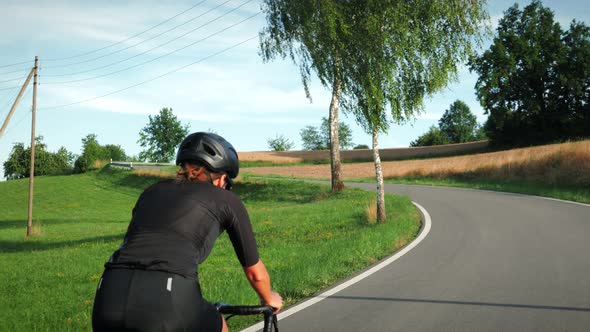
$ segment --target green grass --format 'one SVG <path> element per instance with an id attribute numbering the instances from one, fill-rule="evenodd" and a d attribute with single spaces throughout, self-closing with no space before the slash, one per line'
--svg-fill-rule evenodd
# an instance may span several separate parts
<path id="1" fill-rule="evenodd" d="M 590 204 L 590 188 L 586 185 L 582 185 L 552 184 L 520 180 L 506 180 L 502 181 L 463 177 L 459 176 L 450 178 L 418 177 L 389 178 L 384 180 L 385 183 L 399 184 L 441 186 L 476 189 L 525 194 Z M 298 177 L 275 175 L 259 175 L 244 173 L 243 177 L 254 179 L 259 178 L 293 180 L 315 180 L 330 181 L 329 178 L 322 179 L 314 178 Z M 376 179 L 372 178 L 347 178 L 343 180 L 346 182 L 353 182 L 374 183 Z"/>
<path id="2" fill-rule="evenodd" d="M 41 233 L 29 239 L 25 238 L 27 212 L 28 180 L 17 180 L 0 183 L 0 306 L 0 330 L 15 331 L 90 331 L 90 319 L 95 288 L 106 260 L 119 245 L 128 224 L 132 207 L 141 191 L 160 178 L 137 176 L 128 171 L 107 168 L 97 172 L 79 175 L 35 178 L 34 223 Z M 392 196 L 386 198 L 389 222 L 384 224 L 369 224 L 364 221 L 364 212 L 374 193 L 351 189 L 335 194 L 329 193 L 329 187 L 292 181 L 251 179 L 237 184 L 235 190 L 242 198 L 250 214 L 257 239 L 261 256 L 271 275 L 274 287 L 290 305 L 320 290 L 392 253 L 398 247 L 411 240 L 419 230 L 419 215 L 408 198 Z M 257 304 L 257 297 L 249 286 L 226 235 L 222 235 L 208 260 L 201 265 L 199 273 L 204 295 L 208 300 L 239 304 Z M 255 318 L 235 317 L 229 323 L 233 331 L 252 323 Z"/>
<path id="3" fill-rule="evenodd" d="M 471 179 L 460 177 L 440 179 L 435 178 L 415 177 L 405 177 L 403 178 L 384 179 L 385 183 L 417 185 L 422 185 L 443 186 L 465 188 L 486 190 L 516 193 L 553 198 L 584 203 L 590 203 L 590 187 L 583 185 L 548 184 L 536 182 L 519 180 L 507 180 L 503 181 L 479 179 Z M 364 182 L 374 182 L 374 178 L 367 178 L 357 179 L 347 179 L 347 181 Z"/>

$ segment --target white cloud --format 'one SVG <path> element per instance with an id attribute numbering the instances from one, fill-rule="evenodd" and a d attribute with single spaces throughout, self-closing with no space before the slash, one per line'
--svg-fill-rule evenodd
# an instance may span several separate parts
<path id="1" fill-rule="evenodd" d="M 95 99 L 97 95 L 93 93 L 93 89 L 65 87 L 62 86 L 56 87 L 49 86 L 48 88 L 44 87 L 42 93 L 40 93 L 40 108 L 47 107 L 50 109 L 54 106 L 82 101 L 86 102 L 79 103 L 77 107 L 89 108 L 96 110 L 122 113 L 137 114 L 151 114 L 157 111 L 147 103 L 141 99 L 130 99 L 125 97 L 115 96 L 111 96 Z"/>

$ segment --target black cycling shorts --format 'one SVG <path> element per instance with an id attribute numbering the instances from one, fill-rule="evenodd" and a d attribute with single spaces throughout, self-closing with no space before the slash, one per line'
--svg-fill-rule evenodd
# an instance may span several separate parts
<path id="1" fill-rule="evenodd" d="M 221 331 L 222 327 L 221 316 L 213 305 L 202 298 L 201 291 L 197 280 L 193 278 L 186 278 L 179 275 L 157 271 L 149 271 L 137 269 L 106 269 L 99 283 L 95 298 L 92 319 L 92 326 L 94 331 L 174 331 L 178 330 L 187 331 Z"/>

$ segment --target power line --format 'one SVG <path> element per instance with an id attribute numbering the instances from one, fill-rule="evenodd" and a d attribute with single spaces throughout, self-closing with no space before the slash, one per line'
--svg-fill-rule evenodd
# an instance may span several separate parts
<path id="1" fill-rule="evenodd" d="M 4 134 L 4 137 L 7 137 L 10 132 L 12 132 L 12 130 L 18 127 L 24 119 L 28 117 L 28 115 L 32 113 L 32 110 L 28 112 L 16 122 L 12 127 L 7 129 Z M 24 99 L 31 93 L 32 89 L 33 88 L 29 87 L 23 96 L 22 99 Z M 18 107 L 17 105 L 17 111 L 21 106 L 23 105 L 19 105 Z"/>
<path id="2" fill-rule="evenodd" d="M 20 79 L 21 81 L 19 86 L 13 87 L 5 90 L 13 90 L 14 94 L 13 98 L 5 100 L 7 101 L 5 103 L 4 101 L 2 108 L 0 108 L 0 115 L 2 112 L 2 110 L 7 109 L 10 104 L 11 101 L 15 100 L 17 96 L 19 91 L 17 89 L 22 86 L 28 75 L 28 72 L 25 76 Z M 7 95 L 10 95 L 11 93 L 12 92 L 8 92 Z"/>
<path id="3" fill-rule="evenodd" d="M 44 84 L 55 85 L 60 84 L 64 84 L 80 82 L 104 77 L 119 73 L 150 63 L 167 56 L 185 49 L 208 39 L 214 36 L 218 35 L 227 30 L 255 17 L 261 13 L 258 12 L 240 21 L 229 26 L 192 43 L 187 45 L 183 47 L 144 62 L 128 67 L 115 71 L 101 75 L 81 79 L 65 81 L 57 82 L 44 82 Z"/>
<path id="4" fill-rule="evenodd" d="M 12 90 L 13 89 L 21 87 L 22 86 L 18 86 L 19 85 L 15 86 L 8 87 L 2 88 L 0 88 L 0 91 Z"/>
<path id="5" fill-rule="evenodd" d="M 26 71 L 30 71 L 31 67 L 32 66 L 27 66 L 29 67 L 19 69 L 17 70 L 13 70 L 8 72 L 4 72 L 0 73 L 0 75 L 4 75 L 9 74 L 20 72 Z"/>
<path id="6" fill-rule="evenodd" d="M 15 100 L 18 94 L 17 88 L 13 88 L 15 89 L 11 92 L 7 93 L 7 96 L 11 95 L 12 93 L 13 97 L 9 99 L 8 98 L 3 102 L 2 107 L 1 109 L 0 107 L 0 115 L 2 115 L 3 111 L 9 107 L 11 101 Z M 2 117 L 3 116 L 0 116 L 0 120 Z M 22 83 L 21 84 L 22 86 Z"/>
<path id="7" fill-rule="evenodd" d="M 18 78 L 14 78 L 6 80 L 0 81 L 0 83 L 4 83 L 9 82 L 22 80 L 21 79 L 19 76 Z"/>
<path id="8" fill-rule="evenodd" d="M 237 7 L 219 16 L 214 19 L 207 22 L 183 34 L 164 43 L 140 53 L 122 60 L 111 63 L 103 66 L 97 67 L 87 70 L 72 73 L 55 75 L 48 74 L 43 76 L 52 77 L 56 77 L 71 76 L 89 72 L 113 66 L 137 57 L 150 52 L 161 47 L 171 43 L 210 24 L 210 23 L 214 22 L 240 8 L 253 0 L 249 0 Z M 169 31 L 176 29 L 178 26 L 175 27 L 156 36 L 152 38 L 148 39 L 136 44 L 112 53 L 108 54 L 109 55 L 119 52 L 138 45 L 144 42 L 148 41 L 161 35 Z M 230 2 L 229 0 L 224 3 Z"/>
<path id="9" fill-rule="evenodd" d="M 22 87 L 22 84 L 28 75 L 28 72 L 23 78 L 17 79 L 21 81 L 21 84 L 17 86 L 8 87 L 0 88 L 0 91 L 3 91 L 15 89 Z M 29 71 L 31 70 L 29 67 Z"/>
<path id="10" fill-rule="evenodd" d="M 49 58 L 43 60 L 45 61 L 59 61 L 66 60 L 87 55 L 98 52 L 105 49 L 118 45 L 139 36 L 160 26 L 191 10 L 198 6 L 207 1 L 208 0 L 203 0 L 193 5 L 187 9 L 151 27 L 136 34 L 119 41 L 97 49 L 90 51 L 71 56 L 59 58 Z"/>
<path id="11" fill-rule="evenodd" d="M 115 54 L 119 53 L 123 51 L 144 43 L 148 41 L 152 40 L 164 34 L 176 29 L 193 21 L 198 18 L 199 18 L 212 11 L 231 1 L 232 0 L 228 0 L 223 3 L 213 8 L 198 16 L 191 19 L 172 28 L 161 33 L 139 42 L 119 50 L 114 51 L 97 57 L 78 62 L 67 64 L 51 66 L 44 67 L 50 69 L 55 68 L 59 68 L 68 67 L 76 65 L 91 62 Z"/>
<path id="12" fill-rule="evenodd" d="M 72 56 L 60 58 L 54 58 L 44 59 L 44 61 L 59 61 L 79 57 L 97 52 L 105 49 L 125 42 L 157 27 L 168 22 L 177 17 L 191 10 L 201 4 L 208 0 L 204 0 L 195 4 L 189 8 L 161 22 L 155 25 L 132 36 L 118 42 L 113 43 L 104 47 L 87 52 L 79 54 Z M 0 65 L 0 68 L 10 67 L 22 64 L 29 63 L 29 61 L 25 61 L 23 62 L 19 62 L 10 64 Z"/>
<path id="13" fill-rule="evenodd" d="M 30 61 L 24 61 L 22 62 L 14 63 L 12 64 L 0 65 L 0 68 L 10 67 L 23 64 L 30 63 Z"/>
<path id="14" fill-rule="evenodd" d="M 106 97 L 138 86 L 159 79 L 168 75 L 179 71 L 188 67 L 199 63 L 223 53 L 229 50 L 237 47 L 245 43 L 258 37 L 259 36 L 253 36 L 243 41 L 226 48 L 222 50 L 191 63 L 175 69 L 164 73 L 160 75 L 141 82 L 109 93 L 99 96 L 67 104 L 59 105 L 48 107 L 40 108 L 40 110 L 45 110 L 61 108 L 83 103 L 94 100 Z"/>

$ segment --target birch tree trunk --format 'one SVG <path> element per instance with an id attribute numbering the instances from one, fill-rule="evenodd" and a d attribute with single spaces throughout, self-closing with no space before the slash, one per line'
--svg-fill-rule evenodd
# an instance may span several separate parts
<path id="1" fill-rule="evenodd" d="M 339 124 L 338 119 L 339 103 L 342 91 L 341 86 L 342 83 L 338 75 L 335 75 L 334 80 L 332 96 L 329 113 L 330 133 L 330 145 L 331 167 L 331 178 L 332 192 L 336 192 L 344 189 L 344 185 L 342 179 L 340 152 L 339 143 Z"/>
<path id="2" fill-rule="evenodd" d="M 383 176 L 380 157 L 379 153 L 378 138 L 378 130 L 373 128 L 373 153 L 375 169 L 376 178 L 377 186 L 377 222 L 382 223 L 386 222 L 386 215 L 384 197 L 384 191 Z"/>

